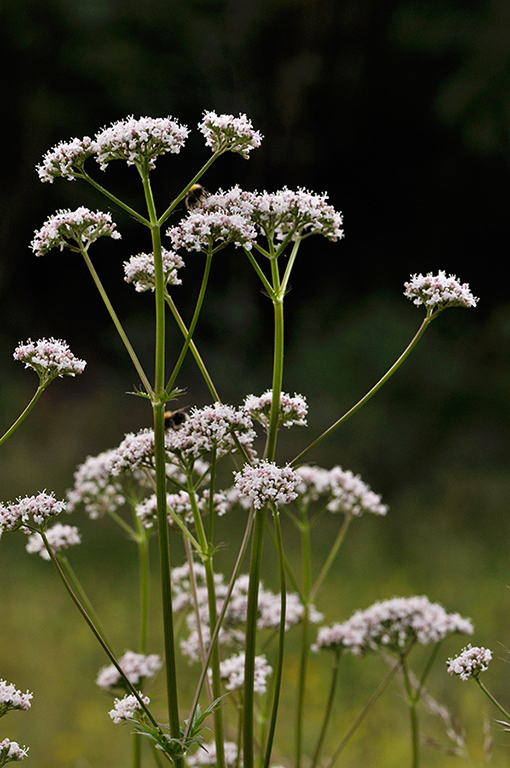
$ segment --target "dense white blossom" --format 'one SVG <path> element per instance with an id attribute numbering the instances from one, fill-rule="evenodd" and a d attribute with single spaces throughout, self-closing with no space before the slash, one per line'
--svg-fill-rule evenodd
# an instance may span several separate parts
<path id="1" fill-rule="evenodd" d="M 45 533 L 49 546 L 54 553 L 58 553 L 71 547 L 81 543 L 81 538 L 77 527 L 73 526 L 57 523 L 47 529 Z M 31 554 L 39 554 L 44 560 L 50 560 L 50 556 L 44 544 L 42 536 L 39 533 L 35 532 L 28 537 L 28 541 L 26 547 L 26 551 Z"/>
<path id="2" fill-rule="evenodd" d="M 492 658 L 492 654 L 491 650 L 483 647 L 472 646 L 468 644 L 457 657 L 449 658 L 447 662 L 447 671 L 452 675 L 458 675 L 463 680 L 467 680 L 471 678 L 477 678 L 481 672 L 486 671 Z"/>
<path id="3" fill-rule="evenodd" d="M 4 765 L 8 762 L 20 761 L 28 755 L 28 748 L 25 746 L 22 747 L 15 741 L 5 738 L 0 743 L 0 765 Z"/>
<path id="4" fill-rule="evenodd" d="M 36 256 L 43 256 L 50 250 L 56 248 L 63 250 L 66 246 L 75 251 L 85 248 L 102 236 L 107 236 L 118 240 L 121 236 L 111 218 L 110 214 L 99 211 L 94 212 L 83 206 L 74 211 L 68 210 L 61 210 L 47 219 L 39 231 L 37 230 L 30 245 Z"/>
<path id="5" fill-rule="evenodd" d="M 71 351 L 66 342 L 52 338 L 43 338 L 33 342 L 30 338 L 26 343 L 20 342 L 13 354 L 14 359 L 24 363 L 26 368 L 31 368 L 36 371 L 42 382 L 46 383 L 57 377 L 74 376 L 83 372 L 86 366 L 86 361 L 78 359 Z"/>
<path id="6" fill-rule="evenodd" d="M 301 502 L 306 505 L 319 500 L 324 503 L 327 510 L 331 512 L 338 512 L 358 517 L 365 513 L 370 513 L 378 515 L 385 515 L 389 509 L 381 501 L 381 496 L 373 491 L 358 475 L 354 475 L 350 470 L 343 470 L 340 466 L 336 466 L 329 470 L 314 466 L 303 465 L 297 468 L 296 472 L 299 477 L 299 482 L 296 489 L 299 494 Z"/>
<path id="7" fill-rule="evenodd" d="M 39 177 L 42 182 L 48 182 L 52 183 L 55 178 L 62 177 L 70 180 L 74 180 L 81 175 L 85 160 L 96 152 L 96 144 L 87 136 L 80 138 L 74 138 L 67 142 L 61 142 L 54 147 L 45 154 L 41 163 L 36 168 Z"/>
<path id="8" fill-rule="evenodd" d="M 103 171 L 110 161 L 118 159 L 126 161 L 128 165 L 134 165 L 149 170 L 154 168 L 157 157 L 169 152 L 174 154 L 180 152 L 189 133 L 188 127 L 179 125 L 172 117 L 160 118 L 142 117 L 137 120 L 132 116 L 116 122 L 96 134 L 95 139 L 97 161 Z"/>
<path id="9" fill-rule="evenodd" d="M 307 426 L 307 418 L 308 406 L 304 397 L 295 393 L 293 397 L 286 393 L 281 393 L 278 416 L 278 428 L 283 426 L 288 428 L 293 425 L 302 426 Z M 269 429 L 270 415 L 272 400 L 272 390 L 269 389 L 260 396 L 250 395 L 245 398 L 244 407 L 250 415 L 252 419 L 260 422 L 266 430 Z"/>
<path id="10" fill-rule="evenodd" d="M 155 273 L 154 254 L 142 253 L 137 255 L 132 256 L 129 260 L 124 262 L 125 281 L 133 284 L 137 292 L 142 292 L 155 289 Z M 179 255 L 162 247 L 162 259 L 164 284 L 176 286 L 183 284 L 177 274 L 177 270 L 184 266 L 184 261 Z"/>
<path id="11" fill-rule="evenodd" d="M 468 308 L 476 306 L 478 299 L 472 293 L 468 284 L 460 282 L 455 275 L 447 276 L 444 271 L 440 271 L 435 275 L 430 272 L 425 275 L 421 274 L 414 274 L 409 281 L 405 283 L 404 295 L 418 305 L 422 305 L 437 312 L 447 307 L 459 306 Z"/>
<path id="12" fill-rule="evenodd" d="M 262 460 L 255 464 L 245 464 L 241 471 L 234 473 L 235 483 L 242 496 L 251 499 L 256 509 L 260 509 L 270 502 L 278 505 L 287 504 L 297 498 L 296 486 L 299 480 L 297 473 L 292 470 L 290 466 L 280 467 L 273 462 Z"/>
<path id="13" fill-rule="evenodd" d="M 4 530 L 14 530 L 35 524 L 43 526 L 46 524 L 50 517 L 59 514 L 67 508 L 65 502 L 56 500 L 53 493 L 47 495 L 45 491 L 33 496 L 20 497 L 14 502 L 9 503 L 6 505 L 0 503 L 0 536 Z"/>
<path id="14" fill-rule="evenodd" d="M 198 127 L 206 140 L 206 145 L 214 152 L 230 151 L 239 153 L 246 159 L 251 150 L 260 146 L 262 139 L 262 135 L 254 129 L 251 122 L 244 113 L 236 117 L 229 114 L 218 115 L 213 111 L 206 111 Z"/>
<path id="15" fill-rule="evenodd" d="M 0 678 L 0 717 L 10 710 L 28 710 L 31 705 L 31 699 L 33 698 L 33 694 L 27 690 L 25 693 L 19 690 L 12 684 L 8 683 L 4 680 Z"/>
<path id="16" fill-rule="evenodd" d="M 113 709 L 108 712 L 114 723 L 119 724 L 136 719 L 138 713 L 142 711 L 142 708 L 137 698 L 133 694 L 129 694 L 120 699 L 115 699 Z M 143 696 L 140 694 L 141 699 L 146 706 L 150 705 L 150 700 L 148 696 Z"/>
<path id="17" fill-rule="evenodd" d="M 119 665 L 130 683 L 137 686 L 141 680 L 152 677 L 162 668 L 162 662 L 160 656 L 156 654 L 146 655 L 127 650 L 119 660 Z M 125 685 L 123 679 L 116 667 L 112 664 L 102 668 L 97 676 L 96 683 L 102 689 L 107 690 Z"/>
<path id="18" fill-rule="evenodd" d="M 191 768 L 200 768 L 203 766 L 217 766 L 216 749 L 215 742 L 211 742 L 198 749 L 195 753 L 186 757 L 186 761 Z M 238 751 L 237 746 L 234 742 L 224 741 L 224 748 L 225 762 L 227 766 L 238 766 L 242 768 L 242 759 L 238 760 Z"/>

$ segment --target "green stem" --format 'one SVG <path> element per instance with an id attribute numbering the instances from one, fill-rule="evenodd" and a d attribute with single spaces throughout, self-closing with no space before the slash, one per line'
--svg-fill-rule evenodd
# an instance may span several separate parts
<path id="1" fill-rule="evenodd" d="M 318 764 L 327 730 L 332 715 L 333 703 L 338 677 L 338 672 L 341 655 L 341 652 L 339 648 L 335 653 L 332 671 L 329 693 L 326 704 L 324 717 L 312 762 L 311 768 L 315 768 Z"/>
<path id="2" fill-rule="evenodd" d="M 330 551 L 312 588 L 309 595 L 310 602 L 313 602 L 327 575 L 333 563 L 344 540 L 352 518 L 353 517 L 347 513 L 344 517 L 343 523 L 332 546 Z"/>
<path id="3" fill-rule="evenodd" d="M 71 566 L 66 556 L 60 554 L 56 554 L 56 558 L 76 595 L 100 633 L 104 641 L 108 646 L 113 655 L 111 646 L 106 639 L 106 635 L 99 619 L 87 595 L 74 571 Z"/>
<path id="4" fill-rule="evenodd" d="M 173 300 L 167 292 L 165 298 L 165 299 L 177 323 L 177 324 L 185 338 L 189 338 L 189 347 L 210 392 L 214 401 L 219 402 L 221 401 L 210 375 L 199 353 L 195 343 L 191 337 L 187 328 L 179 313 Z"/>
<path id="5" fill-rule="evenodd" d="M 303 727 L 303 719 L 308 655 L 309 649 L 309 615 L 310 601 L 311 565 L 310 528 L 305 509 L 302 511 L 302 519 L 300 524 L 303 580 L 303 600 L 304 610 L 301 625 L 301 648 L 297 690 L 296 727 L 296 768 L 300 768 L 302 755 Z"/>
<path id="6" fill-rule="evenodd" d="M 510 722 L 510 715 L 502 706 L 498 701 L 490 692 L 480 680 L 479 677 L 474 678 L 481 689 L 502 714 L 506 717 L 508 722 Z"/>
<path id="7" fill-rule="evenodd" d="M 254 670 L 256 650 L 256 641 L 258 606 L 258 601 L 266 510 L 265 508 L 255 510 L 255 515 L 249 576 L 245 649 L 244 700 L 243 744 L 244 768 L 253 768 L 254 764 Z"/>
<path id="8" fill-rule="evenodd" d="M 279 512 L 276 507 L 272 504 L 272 511 L 275 529 L 276 546 L 278 555 L 280 590 L 281 599 L 280 612 L 280 621 L 278 637 L 278 651 L 274 674 L 273 697 L 271 716 L 269 724 L 263 768 L 269 768 L 276 727 L 283 672 L 284 651 L 286 628 L 286 585 L 285 562 Z"/>
<path id="9" fill-rule="evenodd" d="M 0 446 L 15 432 L 29 414 L 37 402 L 49 382 L 43 385 L 41 381 L 33 397 L 23 411 L 16 420 L 0 439 Z"/>
<path id="10" fill-rule="evenodd" d="M 369 699 L 344 736 L 328 761 L 323 768 L 332 768 L 341 753 L 357 729 L 377 700 L 387 687 L 398 670 L 402 666 L 400 657 L 393 667 L 389 671 L 387 675 L 381 682 Z"/>
<path id="11" fill-rule="evenodd" d="M 138 358 L 110 301 L 99 277 L 91 261 L 87 251 L 83 246 L 80 250 L 91 275 L 122 341 L 129 355 L 147 393 L 150 395 L 153 391 L 148 379 Z"/>
<path id="12" fill-rule="evenodd" d="M 135 515 L 135 523 L 138 528 L 138 535 L 137 540 L 139 567 L 140 610 L 140 621 L 139 652 L 145 654 L 147 650 L 148 622 L 149 606 L 149 586 L 150 582 L 149 565 L 149 555 L 148 536 L 139 517 Z"/>
<path id="13" fill-rule="evenodd" d="M 280 401 L 282 388 L 283 376 L 284 336 L 284 325 L 283 298 L 273 300 L 275 325 L 274 338 L 274 349 L 272 393 L 269 427 L 264 455 L 265 458 L 270 461 L 274 460 L 279 422 Z"/>
<path id="14" fill-rule="evenodd" d="M 292 467 L 300 464 L 306 456 L 334 431 L 343 424 L 353 415 L 387 382 L 409 355 L 421 338 L 432 319 L 429 312 L 411 341 L 404 351 L 384 375 L 359 401 L 340 418 L 299 454 L 295 457 L 291 463 Z"/>
<path id="15" fill-rule="evenodd" d="M 165 369 L 165 316 L 164 281 L 161 244 L 161 234 L 157 219 L 148 173 L 141 173 L 147 208 L 151 225 L 152 246 L 155 270 L 155 313 L 156 321 L 155 344 L 155 370 L 153 412 L 157 510 L 161 592 L 163 616 L 164 640 L 166 668 L 166 681 L 170 735 L 176 739 L 180 739 L 180 729 L 176 666 L 176 657 L 171 586 L 171 568 L 166 495 L 166 461 L 164 415 L 165 398 L 164 391 Z M 183 758 L 176 758 L 175 763 L 177 768 L 183 768 Z"/>
<path id="16" fill-rule="evenodd" d="M 192 320 L 189 329 L 186 334 L 184 343 L 179 356 L 166 387 L 167 393 L 171 389 L 182 366 L 196 327 L 204 299 L 211 268 L 212 258 L 212 251 L 209 250 L 206 257 L 206 262 L 200 290 Z"/>
<path id="17" fill-rule="evenodd" d="M 175 209 L 179 203 L 183 200 L 187 193 L 193 185 L 198 182 L 203 175 L 215 161 L 224 152 L 220 151 L 213 154 L 209 159 L 202 167 L 188 184 L 172 202 L 160 217 L 157 222 L 158 226 L 161 227 Z"/>
<path id="18" fill-rule="evenodd" d="M 150 222 L 144 217 L 121 200 L 96 181 L 83 170 L 82 171 L 82 177 L 92 186 L 107 198 L 114 203 L 140 223 L 150 228 Z"/>
<path id="19" fill-rule="evenodd" d="M 419 698 L 413 688 L 410 678 L 407 664 L 406 655 L 403 654 L 401 658 L 401 664 L 407 695 L 409 708 L 411 737 L 412 759 L 412 768 L 419 768 L 419 719 L 417 709 L 417 705 Z"/>

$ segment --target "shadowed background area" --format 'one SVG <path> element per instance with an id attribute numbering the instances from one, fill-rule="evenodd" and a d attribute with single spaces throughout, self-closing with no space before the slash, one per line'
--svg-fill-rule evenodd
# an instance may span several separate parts
<path id="1" fill-rule="evenodd" d="M 86 456 L 116 445 L 126 433 L 150 424 L 149 405 L 126 394 L 138 384 L 83 263 L 72 253 L 55 251 L 37 260 L 28 247 L 33 231 L 58 208 L 106 208 L 103 198 L 80 182 L 39 183 L 34 167 L 57 141 L 90 134 L 127 115 L 172 116 L 194 129 L 205 109 L 249 116 L 265 138 L 248 163 L 236 155 L 221 158 L 202 181 L 210 191 L 238 184 L 249 189 L 305 188 L 329 193 L 331 203 L 344 213 L 346 239 L 339 244 L 313 239 L 302 245 L 287 299 L 285 391 L 303 393 L 310 404 L 309 428 L 284 435 L 280 460 L 289 459 L 362 396 L 401 352 L 421 322 L 422 312 L 402 296 L 403 284 L 411 273 L 444 270 L 468 282 L 481 301 L 477 310 L 450 310 L 433 323 L 414 355 L 369 405 L 309 458 L 324 466 L 339 464 L 361 474 L 391 507 L 388 518 L 358 522 L 319 607 L 331 622 L 378 598 L 422 593 L 474 619 L 477 644 L 508 643 L 509 366 L 508 231 L 510 16 L 506 3 L 393 0 L 245 0 L 184 2 L 91 0 L 4 0 L 0 9 L 4 152 L 0 176 L 0 301 L 0 433 L 11 424 L 35 390 L 35 375 L 11 360 L 17 342 L 46 335 L 64 339 L 89 364 L 82 378 L 54 382 L 29 420 L 1 451 L 0 499 L 6 500 L 47 488 L 62 496 L 71 484 L 73 470 Z M 34 766 L 125 766 L 128 738 L 103 715 L 109 704 L 94 688 L 94 673 L 104 661 L 46 565 L 24 554 L 22 537 L 7 536 L 0 542 L 1 583 L 0 676 L 36 693 L 32 712 L 4 721 L 10 736 L 30 745 Z M 272 310 L 243 254 L 234 248 L 217 256 L 196 339 L 224 400 L 235 404 L 270 387 Z M 111 526 L 78 520 L 86 545 L 72 557 L 111 624 L 121 652 L 130 645 L 129 602 L 136 574 L 130 546 Z M 149 247 L 147 234 L 111 208 L 123 240 L 98 244 L 91 254 L 142 361 L 152 369 L 152 299 L 122 282 L 122 260 Z M 400 766 L 406 758 L 405 729 L 395 733 L 390 711 L 382 710 L 367 745 L 360 739 L 343 764 Z M 161 211 L 209 157 L 195 130 L 180 156 L 161 158 L 152 179 Z M 474 756 L 481 754 L 482 726 L 477 695 L 438 671 L 436 685 L 472 726 Z M 95 178 L 139 210 L 143 204 L 135 170 L 112 164 L 105 174 L 94 168 Z M 173 295 L 185 319 L 192 312 L 202 270 L 201 256 L 190 255 Z M 176 383 L 186 390 L 178 405 L 206 404 L 210 397 L 190 361 Z M 354 666 L 345 670 L 345 686 L 357 679 L 370 688 L 370 672 Z M 169 324 L 169 362 L 178 346 L 178 333 Z M 506 665 L 491 682 L 506 695 Z M 445 755 L 429 753 L 430 765 L 444 766 Z M 442 656 L 460 648 L 454 640 Z"/>

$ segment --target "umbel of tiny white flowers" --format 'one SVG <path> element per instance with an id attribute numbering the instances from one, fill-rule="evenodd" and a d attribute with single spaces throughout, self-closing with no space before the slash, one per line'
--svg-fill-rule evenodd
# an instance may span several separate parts
<path id="1" fill-rule="evenodd" d="M 405 290 L 403 294 L 417 305 L 424 305 L 432 317 L 448 307 L 464 307 L 468 308 L 476 306 L 478 298 L 473 295 L 467 283 L 462 284 L 455 275 L 448 276 L 441 269 L 436 276 L 430 272 L 425 275 L 421 274 L 414 274 L 409 281 L 404 284 Z"/>
<path id="2" fill-rule="evenodd" d="M 4 505 L 0 503 L 0 538 L 4 530 L 17 530 L 25 528 L 33 531 L 35 526 L 38 526 L 41 531 L 45 530 L 51 517 L 60 513 L 66 509 L 66 505 L 64 501 L 58 501 L 52 493 L 42 492 L 34 496 L 21 497 L 15 502 Z"/>
<path id="3" fill-rule="evenodd" d="M 61 340 L 42 338 L 33 343 L 31 339 L 24 343 L 20 342 L 13 354 L 14 359 L 24 363 L 26 368 L 31 368 L 38 374 L 41 385 L 45 386 L 57 377 L 74 376 L 83 372 L 86 366 L 86 361 L 78 359 L 71 351 L 67 343 Z"/>
<path id="4" fill-rule="evenodd" d="M 480 673 L 486 671 L 492 658 L 492 654 L 491 650 L 483 647 L 472 646 L 468 644 L 457 657 L 447 659 L 447 670 L 449 674 L 460 676 L 461 680 L 466 680 L 479 677 Z"/>
<path id="5" fill-rule="evenodd" d="M 111 218 L 110 214 L 99 211 L 94 212 L 83 206 L 74 211 L 68 210 L 62 210 L 51 216 L 46 220 L 40 230 L 36 231 L 30 245 L 36 256 L 43 256 L 50 250 L 56 248 L 62 250 L 66 247 L 78 252 L 81 248 L 86 249 L 100 237 L 107 236 L 118 240 L 121 236 Z"/>
<path id="6" fill-rule="evenodd" d="M 162 662 L 160 656 L 156 654 L 146 655 L 127 650 L 119 660 L 119 664 L 127 679 L 134 685 L 138 685 L 140 681 L 154 676 L 162 667 Z M 109 690 L 120 687 L 125 687 L 125 683 L 116 667 L 112 664 L 101 669 L 96 680 L 96 684 L 104 690 Z"/>
<path id="7" fill-rule="evenodd" d="M 33 698 L 33 694 L 27 690 L 24 694 L 12 684 L 8 683 L 4 680 L 0 680 L 0 717 L 4 715 L 11 710 L 28 710 L 31 705 L 31 699 Z"/>
<path id="8" fill-rule="evenodd" d="M 5 738 L 0 743 L 0 767 L 5 765 L 9 762 L 20 761 L 28 756 L 28 747 L 24 746 L 22 747 L 15 741 Z"/>

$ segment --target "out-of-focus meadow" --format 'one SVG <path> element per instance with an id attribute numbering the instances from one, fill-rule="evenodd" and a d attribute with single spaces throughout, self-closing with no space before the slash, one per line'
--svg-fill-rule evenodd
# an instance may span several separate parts
<path id="1" fill-rule="evenodd" d="M 46 488 L 62 498 L 80 461 L 118 443 L 125 433 L 150 424 L 149 405 L 128 394 L 137 383 L 78 256 L 56 252 L 37 260 L 27 248 L 33 232 L 56 208 L 105 205 L 91 190 L 74 181 L 40 185 L 33 167 L 56 141 L 90 133 L 128 114 L 172 115 L 194 127 L 204 109 L 247 114 L 266 139 L 248 163 L 236 156 L 220 160 L 203 182 L 211 190 L 238 184 L 253 189 L 301 186 L 330 193 L 331 202 L 345 213 L 346 240 L 336 245 L 311 240 L 302 247 L 287 300 L 285 391 L 306 395 L 310 406 L 309 427 L 282 435 L 280 461 L 288 460 L 361 397 L 401 352 L 420 324 L 423 313 L 401 295 L 409 274 L 441 269 L 456 273 L 481 298 L 477 310 L 451 309 L 435 321 L 410 359 L 372 401 L 308 458 L 325 467 L 339 464 L 360 474 L 390 507 L 388 517 L 355 520 L 330 580 L 316 603 L 328 622 L 347 619 L 353 610 L 396 595 L 422 594 L 474 620 L 474 643 L 492 647 L 495 659 L 485 681 L 509 705 L 510 592 L 508 587 L 510 331 L 507 260 L 499 252 L 508 239 L 508 79 L 510 40 L 504 6 L 495 2 L 457 3 L 289 1 L 251 3 L 127 3 L 24 0 L 4 3 L 0 12 L 5 99 L 0 228 L 0 433 L 14 420 L 36 388 L 35 375 L 11 359 L 18 341 L 45 335 L 62 338 L 89 364 L 83 377 L 53 382 L 29 420 L 1 450 L 0 499 L 5 501 Z M 30 762 L 40 768 L 127 765 L 130 736 L 107 717 L 110 701 L 95 685 L 95 674 L 106 661 L 46 562 L 25 553 L 23 536 L 11 534 L 0 540 L 0 677 L 34 692 L 32 710 L 2 720 L 9 737 L 30 745 Z M 234 249 L 217 257 L 196 339 L 224 401 L 238 405 L 248 393 L 261 393 L 270 386 L 271 309 L 242 255 Z M 112 524 L 75 515 L 84 543 L 69 555 L 120 653 L 133 645 L 132 605 L 137 571 L 134 548 Z M 474 763 L 482 765 L 485 719 L 490 721 L 495 768 L 508 764 L 509 740 L 493 719 L 498 716 L 474 685 L 447 676 L 444 660 L 461 649 L 465 639 L 450 638 L 442 647 L 429 688 L 465 726 Z M 96 247 L 95 261 L 143 361 L 151 366 L 151 296 L 140 296 L 122 281 L 122 260 L 148 247 L 127 219 L 112 212 L 124 239 Z M 392 687 L 337 763 L 348 768 L 400 768 L 409 758 L 407 715 L 398 686 Z M 330 741 L 334 745 L 382 676 L 375 659 L 344 660 Z M 153 186 L 164 207 L 207 159 L 207 151 L 194 136 L 181 156 L 161 160 Z M 191 311 L 200 279 L 200 257 L 189 256 L 174 298 L 185 316 Z M 312 667 L 307 728 L 313 735 L 325 693 L 322 674 L 330 660 L 319 656 Z M 99 178 L 136 205 L 141 199 L 134 171 L 113 168 Z M 208 395 L 190 361 L 176 383 L 186 390 L 178 405 L 206 404 Z M 290 663 L 282 707 L 292 709 L 298 652 L 296 630 L 289 635 Z M 224 519 L 226 548 L 217 555 L 228 574 L 241 528 Z M 316 532 L 316 568 L 339 523 L 333 515 Z M 161 648 L 155 553 L 152 636 L 155 653 Z M 428 746 L 423 765 L 438 767 L 463 762 Z M 280 718 L 281 764 L 293 748 L 286 714 Z M 275 588 L 275 564 L 268 541 L 263 580 Z M 425 715 L 424 734 L 449 743 L 434 719 Z M 285 523 L 285 539 L 291 559 L 299 558 L 295 531 Z M 191 676 L 182 664 L 183 700 L 191 695 Z M 180 339 L 169 324 L 169 362 Z M 172 557 L 179 565 L 184 555 L 177 544 Z"/>

